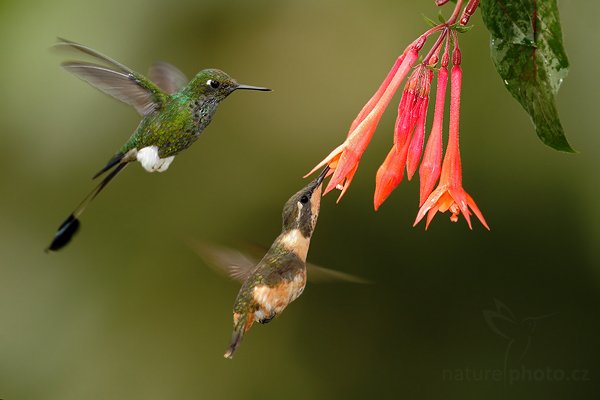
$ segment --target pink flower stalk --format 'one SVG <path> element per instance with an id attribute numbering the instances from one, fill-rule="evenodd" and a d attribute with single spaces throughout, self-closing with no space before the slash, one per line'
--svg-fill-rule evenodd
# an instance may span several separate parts
<path id="1" fill-rule="evenodd" d="M 485 228 L 490 229 L 483 216 L 472 198 L 462 187 L 462 175 L 459 145 L 459 126 L 460 96 L 462 80 L 462 71 L 460 65 L 460 50 L 455 49 L 453 66 L 451 72 L 451 89 L 449 135 L 449 139 L 442 167 L 439 185 L 428 197 L 419 210 L 413 226 L 417 225 L 427 213 L 426 229 L 436 213 L 449 210 L 452 214 L 450 218 L 455 223 L 458 219 L 458 215 L 462 212 L 471 230 L 472 228 L 470 217 L 472 210 Z"/>
<path id="2" fill-rule="evenodd" d="M 426 97 L 428 97 L 428 91 L 425 77 L 427 68 L 421 63 L 413 72 L 406 83 L 398 109 L 398 113 L 394 131 L 394 143 L 397 147 L 397 149 L 401 149 L 405 143 L 409 142 L 412 134 L 420 115 L 423 111 L 424 102 Z"/>
<path id="3" fill-rule="evenodd" d="M 420 38 L 408 47 L 402 56 L 397 60 L 392 69 L 378 90 L 361 111 L 352 124 L 350 131 L 345 141 L 335 149 L 306 175 L 307 176 L 328 164 L 333 171 L 332 176 L 325 190 L 324 195 L 335 188 L 342 189 L 338 202 L 348 188 L 357 169 L 362 155 L 369 143 L 382 115 L 394 94 L 418 58 L 418 53 L 424 43 L 424 39 Z"/>
<path id="4" fill-rule="evenodd" d="M 436 101 L 432 128 L 427 143 L 419 171 L 420 181 L 420 197 L 419 206 L 422 206 L 425 201 L 431 193 L 441 173 L 442 155 L 442 135 L 446 92 L 448 76 L 447 66 L 448 62 L 448 57 L 446 53 L 442 60 L 442 65 L 437 73 L 437 80 Z"/>

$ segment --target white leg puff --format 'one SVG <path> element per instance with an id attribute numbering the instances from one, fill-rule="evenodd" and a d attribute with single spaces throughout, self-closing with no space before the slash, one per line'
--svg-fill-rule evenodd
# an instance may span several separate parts
<path id="1" fill-rule="evenodd" d="M 163 159 L 159 157 L 158 152 L 158 148 L 155 146 L 150 146 L 141 149 L 137 153 L 137 159 L 145 170 L 149 172 L 162 172 L 167 170 L 174 159 L 174 155 Z"/>

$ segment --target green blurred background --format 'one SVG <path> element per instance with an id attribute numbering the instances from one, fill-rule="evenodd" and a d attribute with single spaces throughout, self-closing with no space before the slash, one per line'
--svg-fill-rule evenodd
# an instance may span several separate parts
<path id="1" fill-rule="evenodd" d="M 221 358 L 231 333 L 231 307 L 239 286 L 212 272 L 184 242 L 197 237 L 228 245 L 246 241 L 268 245 L 280 230 L 280 210 L 286 199 L 306 182 L 300 177 L 345 137 L 347 127 L 404 47 L 426 28 L 420 14 L 436 17 L 434 1 L 210 1 L 0 1 L 1 97 L 0 220 L 0 399 L 79 399 L 397 398 L 516 399 L 590 398 L 598 391 L 600 351 L 599 168 L 597 15 L 600 11 L 598 2 L 563 0 L 560 5 L 565 43 L 572 67 L 557 100 L 565 131 L 579 154 L 571 155 L 550 150 L 537 139 L 527 116 L 504 88 L 489 59 L 488 36 L 478 13 L 472 20 L 476 28 L 462 38 L 464 76 L 461 125 L 464 184 L 482 209 L 492 229 L 489 233 L 476 222 L 470 232 L 463 220 L 453 225 L 446 214 L 438 215 L 429 229 L 411 227 L 417 211 L 418 182 L 404 182 L 376 214 L 372 210 L 375 171 L 391 146 L 395 104 L 387 111 L 343 202 L 335 206 L 335 195 L 326 196 L 309 256 L 311 261 L 373 280 L 374 285 L 314 284 L 273 323 L 252 328 L 233 362 Z M 136 165 L 117 179 L 84 216 L 82 231 L 67 249 L 51 256 L 43 252 L 59 223 L 93 185 L 90 178 L 135 129 L 139 118 L 132 109 L 101 94 L 59 68 L 61 57 L 47 50 L 59 35 L 91 46 L 142 72 L 155 60 L 171 61 L 189 76 L 206 67 L 222 68 L 243 83 L 270 86 L 273 93 L 242 92 L 228 97 L 198 144 L 176 158 L 167 174 L 148 174 Z M 484 320 L 485 311 L 496 310 L 496 299 L 510 309 L 515 319 L 500 333 Z M 529 328 L 527 320 L 552 313 Z"/>

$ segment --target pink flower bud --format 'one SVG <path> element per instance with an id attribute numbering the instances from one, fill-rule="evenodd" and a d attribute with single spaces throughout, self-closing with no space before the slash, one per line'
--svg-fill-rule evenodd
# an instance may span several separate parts
<path id="1" fill-rule="evenodd" d="M 408 151 L 406 166 L 408 179 L 411 180 L 413 175 L 416 170 L 422 154 L 424 141 L 425 129 L 429 99 L 430 88 L 433 77 L 433 71 L 426 67 L 418 105 L 416 109 L 417 119 L 415 128 Z"/>
<path id="2" fill-rule="evenodd" d="M 401 182 L 403 177 L 408 145 L 402 150 L 398 150 L 394 144 L 383 163 L 379 168 L 376 175 L 376 186 L 374 196 L 374 208 L 376 212 L 380 206 L 387 198 L 391 193 Z"/>

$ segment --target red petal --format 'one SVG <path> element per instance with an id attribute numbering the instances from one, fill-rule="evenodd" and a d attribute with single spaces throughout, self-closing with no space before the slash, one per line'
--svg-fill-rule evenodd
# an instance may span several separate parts
<path id="1" fill-rule="evenodd" d="M 356 165 L 354 169 L 349 173 L 344 182 L 343 188 L 342 188 L 341 192 L 336 201 L 336 203 L 340 203 L 339 202 L 346 192 L 350 185 L 352 181 L 358 167 L 358 165 Z"/>
<path id="2" fill-rule="evenodd" d="M 311 175 L 316 171 L 322 168 L 323 166 L 331 164 L 336 157 L 339 157 L 345 148 L 346 144 L 346 141 L 332 151 L 329 155 L 313 168 L 310 172 L 306 174 L 303 178 L 305 178 Z"/>
<path id="3" fill-rule="evenodd" d="M 341 155 L 334 173 L 325 190 L 325 194 L 332 190 L 345 179 L 352 170 L 356 170 L 362 156 L 371 139 L 379 119 L 376 115 L 375 118 L 365 119 L 355 130 L 346 142 L 346 146 Z"/>
<path id="4" fill-rule="evenodd" d="M 391 193 L 401 182 L 403 178 L 405 161 L 406 161 L 406 150 L 402 151 L 398 151 L 395 146 L 393 146 L 383 163 L 379 168 L 376 175 L 376 187 L 374 195 L 374 209 L 377 211 L 380 206 L 387 198 Z"/>
<path id="5" fill-rule="evenodd" d="M 438 212 L 439 208 L 439 207 L 437 204 L 435 207 L 429 210 L 427 214 L 426 225 L 425 230 L 427 230 L 436 213 Z"/>
<path id="6" fill-rule="evenodd" d="M 467 222 L 470 229 L 472 230 L 472 224 L 470 218 L 470 212 L 468 208 L 467 199 L 467 195 L 462 187 L 450 187 L 449 192 L 454 200 L 455 204 L 457 204 L 464 217 Z"/>
<path id="7" fill-rule="evenodd" d="M 469 206 L 485 228 L 489 230 L 491 230 L 490 229 L 481 212 L 474 201 L 472 197 L 467 193 L 465 193 L 467 197 L 467 201 Z"/>
<path id="8" fill-rule="evenodd" d="M 438 202 L 443 195 L 447 192 L 447 187 L 440 184 L 429 196 L 419 210 L 413 226 L 415 226 L 420 222 L 427 212 L 435 206 L 437 211 L 439 207 Z"/>

